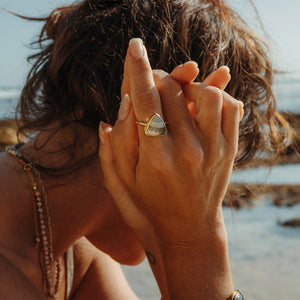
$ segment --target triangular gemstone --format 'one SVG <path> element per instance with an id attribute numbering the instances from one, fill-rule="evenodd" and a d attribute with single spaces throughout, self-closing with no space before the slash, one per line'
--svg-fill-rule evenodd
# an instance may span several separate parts
<path id="1" fill-rule="evenodd" d="M 158 114 L 155 114 L 145 127 L 145 134 L 149 136 L 159 136 L 164 135 L 167 133 L 167 129 L 164 122 Z"/>

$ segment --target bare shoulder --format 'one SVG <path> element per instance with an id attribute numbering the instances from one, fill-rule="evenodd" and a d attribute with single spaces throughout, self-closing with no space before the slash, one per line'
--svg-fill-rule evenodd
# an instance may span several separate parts
<path id="1" fill-rule="evenodd" d="M 80 299 L 90 299 L 115 300 L 119 299 L 130 300 L 138 300 L 138 299 L 129 286 L 124 275 L 120 265 L 107 255 L 99 250 L 94 246 L 85 238 L 80 238 L 74 245 L 74 268 L 75 274 L 71 300 Z"/>
<path id="2" fill-rule="evenodd" d="M 39 291 L 25 275 L 8 260 L 5 256 L 0 253 L 0 300 L 8 300 L 13 299 L 18 300 L 25 299 L 23 295 L 26 295 L 27 299 L 34 299 L 39 300 L 46 299 L 43 294 Z"/>

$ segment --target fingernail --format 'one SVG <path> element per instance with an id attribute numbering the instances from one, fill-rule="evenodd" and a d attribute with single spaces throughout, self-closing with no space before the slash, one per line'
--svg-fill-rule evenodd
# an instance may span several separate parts
<path id="1" fill-rule="evenodd" d="M 125 94 L 121 102 L 120 109 L 119 107 L 118 119 L 121 120 L 121 121 L 126 119 L 129 113 L 130 103 L 130 96 L 127 94 Z"/>
<path id="2" fill-rule="evenodd" d="M 104 134 L 104 130 L 103 125 L 104 127 L 104 122 L 101 121 L 99 125 L 99 136 L 101 144 L 105 144 Z"/>
<path id="3" fill-rule="evenodd" d="M 183 64 L 181 64 L 177 66 L 173 69 L 172 73 L 173 73 L 182 68 L 183 66 Z"/>
<path id="4" fill-rule="evenodd" d="M 130 54 L 137 59 L 139 59 L 143 57 L 144 55 L 144 48 L 142 40 L 138 38 L 135 38 L 130 40 L 129 45 Z"/>
<path id="5" fill-rule="evenodd" d="M 240 120 L 239 120 L 240 122 L 243 118 L 244 114 L 244 103 L 242 101 L 238 101 L 239 103 L 239 110 Z"/>
<path id="6" fill-rule="evenodd" d="M 191 64 L 195 65 L 196 68 L 198 68 L 198 63 L 194 61 L 189 61 L 185 63 L 184 64 L 184 65 Z"/>
<path id="7" fill-rule="evenodd" d="M 222 67 L 227 70 L 228 74 L 230 74 L 230 68 L 229 67 L 225 65 L 225 66 Z"/>

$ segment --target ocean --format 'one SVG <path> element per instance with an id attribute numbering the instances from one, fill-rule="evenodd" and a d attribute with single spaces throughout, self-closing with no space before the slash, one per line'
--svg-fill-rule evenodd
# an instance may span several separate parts
<path id="1" fill-rule="evenodd" d="M 270 199 L 266 198 L 260 200 L 257 205 L 251 208 L 245 208 L 238 211 L 233 211 L 229 208 L 223 209 L 229 241 L 229 252 L 234 286 L 244 292 L 245 299 L 266 300 L 300 299 L 300 228 L 290 228 L 278 226 L 278 222 L 285 221 L 295 217 L 300 218 L 300 204 L 292 207 L 274 207 Z M 233 182 L 284 184 L 295 184 L 300 185 L 300 165 L 275 166 L 268 177 L 269 168 L 260 168 L 234 173 L 231 180 Z M 142 300 L 160 300 L 160 295 L 148 264 L 145 260 L 141 265 L 134 267 L 122 266 L 128 280 L 133 289 Z M 300 115 L 300 79 L 291 79 L 280 77 L 275 83 L 275 91 L 278 101 L 278 109 Z M 14 117 L 14 109 L 21 91 L 20 87 L 0 87 L 0 119 Z"/>
<path id="2" fill-rule="evenodd" d="M 278 101 L 277 104 L 278 110 L 282 111 L 286 111 L 292 113 L 300 114 L 300 79 L 293 78 L 289 78 L 281 76 L 275 80 L 274 90 L 276 97 Z M 0 119 L 5 118 L 9 118 L 14 116 L 14 109 L 19 97 L 21 91 L 21 87 L 0 87 Z"/>

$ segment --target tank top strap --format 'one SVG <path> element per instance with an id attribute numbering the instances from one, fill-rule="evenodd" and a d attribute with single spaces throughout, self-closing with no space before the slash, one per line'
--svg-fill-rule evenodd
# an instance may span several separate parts
<path id="1" fill-rule="evenodd" d="M 74 274 L 74 259 L 73 246 L 72 246 L 65 252 L 64 257 L 65 255 L 65 267 L 66 273 L 65 271 L 66 277 L 65 296 L 65 298 L 66 300 L 70 298 L 73 284 Z"/>

